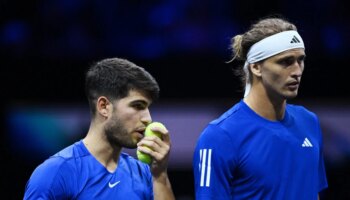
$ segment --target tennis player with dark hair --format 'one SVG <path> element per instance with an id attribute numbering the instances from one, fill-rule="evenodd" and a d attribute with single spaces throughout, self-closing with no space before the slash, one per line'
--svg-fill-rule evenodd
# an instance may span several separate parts
<path id="1" fill-rule="evenodd" d="M 170 138 L 167 130 L 158 127 L 152 130 L 162 133 L 162 140 L 157 137 L 144 137 L 143 133 L 147 125 L 152 121 L 149 109 L 150 104 L 158 97 L 159 87 L 154 78 L 142 68 L 127 60 L 116 58 L 99 61 L 89 69 L 86 75 L 86 92 L 89 103 L 92 118 L 89 130 L 85 138 L 53 155 L 35 169 L 26 186 L 24 199 L 122 199 L 150 199 L 166 200 L 174 198 L 167 172 L 168 159 L 170 148 Z M 122 147 L 129 148 L 137 148 L 142 152 L 150 155 L 153 159 L 151 164 L 147 165 L 122 152 Z M 146 145 L 152 149 L 142 147 Z"/>
<path id="2" fill-rule="evenodd" d="M 209 124 L 198 139 L 194 154 L 193 164 L 196 199 L 204 199 L 227 200 L 231 199 L 250 200 L 317 200 L 319 192 L 327 187 L 322 147 L 322 135 L 318 116 L 301 106 L 288 104 L 287 101 L 297 96 L 304 68 L 305 50 L 303 41 L 295 25 L 281 18 L 266 18 L 257 22 L 244 34 L 235 36 L 232 40 L 232 48 L 234 52 L 234 59 L 245 62 L 244 66 L 239 68 L 245 88 L 244 98 L 218 118 Z"/>

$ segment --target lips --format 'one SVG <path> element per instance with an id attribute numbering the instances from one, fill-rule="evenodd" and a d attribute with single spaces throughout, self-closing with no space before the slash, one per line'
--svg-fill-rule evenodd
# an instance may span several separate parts
<path id="1" fill-rule="evenodd" d="M 293 85 L 291 86 L 298 85 L 299 85 L 299 82 L 293 82 L 291 83 L 287 84 L 289 85 Z"/>
<path id="2" fill-rule="evenodd" d="M 290 83 L 289 84 L 288 82 L 287 87 L 293 90 L 298 88 L 299 86 L 299 82 L 295 81 Z"/>
<path id="3" fill-rule="evenodd" d="M 144 136 L 145 127 L 141 127 L 143 128 L 139 128 L 134 131 L 137 132 L 141 135 Z"/>

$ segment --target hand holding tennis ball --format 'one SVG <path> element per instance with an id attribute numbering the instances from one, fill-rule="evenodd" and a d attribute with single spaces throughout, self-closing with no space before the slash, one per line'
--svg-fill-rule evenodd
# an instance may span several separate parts
<path id="1" fill-rule="evenodd" d="M 154 127 L 158 127 L 166 130 L 165 126 L 162 123 L 158 122 L 152 122 L 154 123 L 150 123 L 146 128 L 144 133 L 145 137 L 148 136 L 156 136 L 161 139 L 162 139 L 162 133 L 150 130 Z M 151 156 L 142 152 L 138 151 L 137 152 L 137 158 L 141 161 L 145 163 L 149 164 L 153 161 L 152 160 Z M 146 148 L 148 148 L 147 146 Z"/>

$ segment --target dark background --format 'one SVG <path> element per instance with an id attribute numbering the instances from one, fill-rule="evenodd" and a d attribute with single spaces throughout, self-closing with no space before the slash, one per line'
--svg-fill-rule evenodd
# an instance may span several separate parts
<path id="1" fill-rule="evenodd" d="M 311 102 L 323 105 L 340 105 L 348 108 L 350 94 L 348 80 L 348 60 L 350 56 L 350 15 L 349 8 L 344 2 L 335 0 L 281 0 L 257 1 L 247 0 L 243 1 L 231 0 L 129 0 L 125 1 L 115 0 L 60 0 L 12 1 L 0 0 L 0 56 L 1 96 L 3 108 L 1 114 L 2 120 L 0 144 L 2 169 L 0 190 L 5 199 L 22 199 L 25 184 L 34 168 L 41 163 L 46 155 L 50 155 L 80 137 L 73 137 L 56 149 L 50 150 L 40 156 L 34 155 L 30 156 L 14 148 L 11 124 L 8 119 L 18 107 L 46 106 L 87 105 L 83 88 L 85 71 L 90 64 L 101 59 L 109 57 L 120 57 L 128 59 L 145 68 L 156 78 L 161 87 L 160 102 L 194 103 L 209 102 L 214 103 L 239 99 L 242 95 L 238 79 L 233 76 L 231 68 L 234 64 L 225 63 L 232 57 L 229 47 L 231 37 L 247 30 L 250 24 L 263 17 L 270 16 L 282 16 L 296 24 L 306 46 L 306 66 L 297 102 Z M 323 199 L 349 199 L 350 173 L 349 149 L 345 149 L 347 156 L 336 166 L 326 160 L 328 177 L 330 188 L 322 194 Z M 179 169 L 171 168 L 169 172 L 177 199 L 193 199 L 193 176 L 189 166 Z M 22 143 L 29 142 L 19 138 L 15 139 Z M 347 136 L 349 131 L 344 132 Z"/>

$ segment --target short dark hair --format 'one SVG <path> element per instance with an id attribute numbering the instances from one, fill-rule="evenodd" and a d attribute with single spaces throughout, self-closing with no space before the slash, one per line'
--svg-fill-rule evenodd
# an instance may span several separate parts
<path id="1" fill-rule="evenodd" d="M 144 93 L 148 97 L 153 101 L 157 99 L 159 94 L 159 86 L 155 79 L 143 68 L 125 59 L 117 58 L 109 58 L 100 61 L 92 65 L 88 70 L 86 74 L 85 81 L 85 90 L 89 104 L 92 116 L 94 116 L 96 112 L 95 106 L 97 99 L 101 96 L 105 96 L 111 100 L 117 100 L 126 97 L 129 93 L 130 90 L 137 90 Z"/>

